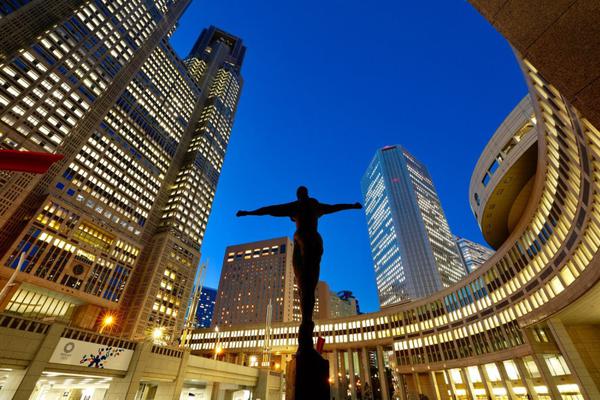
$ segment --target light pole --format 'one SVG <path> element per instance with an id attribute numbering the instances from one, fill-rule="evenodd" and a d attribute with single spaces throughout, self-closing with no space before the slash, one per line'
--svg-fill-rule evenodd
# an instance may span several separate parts
<path id="1" fill-rule="evenodd" d="M 216 342 L 215 352 L 214 356 L 214 360 L 217 360 L 218 355 L 223 351 L 221 346 L 220 343 L 220 334 L 219 327 L 217 326 L 215 327 L 216 337 L 217 341 Z"/>

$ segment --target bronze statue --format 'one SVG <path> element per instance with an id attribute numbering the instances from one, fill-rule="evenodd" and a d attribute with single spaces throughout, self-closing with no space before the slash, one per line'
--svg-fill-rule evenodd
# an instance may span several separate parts
<path id="1" fill-rule="evenodd" d="M 290 217 L 296 224 L 296 231 L 294 235 L 293 266 L 299 291 L 302 319 L 299 331 L 299 345 L 297 355 L 298 362 L 296 376 L 296 385 L 299 385 L 298 376 L 303 368 L 300 360 L 303 356 L 308 361 L 317 357 L 322 360 L 313 347 L 312 339 L 314 324 L 312 317 L 315 301 L 315 292 L 320 272 L 320 263 L 323 252 L 323 242 L 318 230 L 318 220 L 321 216 L 349 209 L 362 209 L 361 203 L 331 205 L 321 203 L 317 200 L 309 197 L 308 189 L 301 185 L 297 190 L 297 201 L 289 203 L 264 207 L 253 211 L 237 211 L 237 216 L 255 215 L 259 216 L 268 215 L 278 217 Z"/>

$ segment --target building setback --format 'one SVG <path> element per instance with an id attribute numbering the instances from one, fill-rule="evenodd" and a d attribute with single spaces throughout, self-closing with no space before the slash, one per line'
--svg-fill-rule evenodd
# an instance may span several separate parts
<path id="1" fill-rule="evenodd" d="M 245 49 L 240 40 L 214 27 L 204 30 L 184 64 L 167 41 L 188 2 L 112 1 L 101 0 L 93 2 L 73 1 L 71 7 L 56 8 L 59 2 L 38 2 L 4 11 L 7 19 L 23 22 L 12 34 L 22 48 L 4 51 L 0 60 L 0 148 L 60 153 L 66 156 L 44 175 L 1 172 L 0 177 L 0 276 L 6 278 L 15 270 L 20 253 L 26 253 L 25 262 L 11 291 L 0 306 L 7 311 L 34 317 L 51 316 L 87 329 L 96 329 L 103 313 L 114 313 L 117 322 L 112 329 L 130 337 L 144 337 L 155 327 L 163 327 L 167 336 L 176 337 L 181 328 L 200 254 L 200 248 L 229 137 L 242 84 L 240 73 Z"/>
<path id="2" fill-rule="evenodd" d="M 401 146 L 389 146 L 377 151 L 361 181 L 370 240 L 380 304 L 386 306 L 399 303 L 408 299 L 416 299 L 429 295 L 458 281 L 466 274 L 459 258 L 456 247 L 431 178 L 426 167 Z"/>
<path id="3" fill-rule="evenodd" d="M 474 271 L 492 256 L 495 252 L 491 249 L 480 244 L 461 237 L 455 236 L 455 240 L 461 260 L 468 274 Z"/>

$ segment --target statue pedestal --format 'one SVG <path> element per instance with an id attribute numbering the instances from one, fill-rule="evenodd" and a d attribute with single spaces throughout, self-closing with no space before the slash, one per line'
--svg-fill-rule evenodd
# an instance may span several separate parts
<path id="1" fill-rule="evenodd" d="M 286 400 L 330 400 L 329 374 L 329 362 L 321 357 L 313 348 L 308 351 L 297 352 L 293 359 L 287 364 Z"/>

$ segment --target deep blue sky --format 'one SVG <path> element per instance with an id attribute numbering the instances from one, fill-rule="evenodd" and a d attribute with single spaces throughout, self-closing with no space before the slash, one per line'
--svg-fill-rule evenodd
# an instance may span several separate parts
<path id="1" fill-rule="evenodd" d="M 389 144 L 402 144 L 429 168 L 453 233 L 478 241 L 483 240 L 468 204 L 468 185 L 472 170 L 485 144 L 502 120 L 526 93 L 522 76 L 507 42 L 465 0 L 411 1 L 306 0 L 300 1 L 217 1 L 195 0 L 188 9 L 172 39 L 172 44 L 181 56 L 186 56 L 202 28 L 212 24 L 243 38 L 248 49 L 242 71 L 245 81 L 229 147 L 202 249 L 203 259 L 211 258 L 205 285 L 217 288 L 225 246 L 293 234 L 294 227 L 290 220 L 265 217 L 235 218 L 235 210 L 257 208 L 264 205 L 292 201 L 298 185 L 305 184 L 321 202 L 362 202 L 359 181 L 376 149 Z M 364 311 L 377 311 L 378 303 L 364 211 L 348 211 L 323 218 L 319 226 L 326 245 L 320 276 L 335 290 L 347 289 L 355 292 Z"/>

